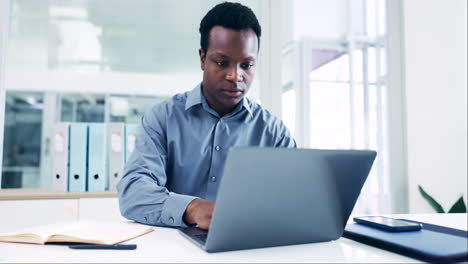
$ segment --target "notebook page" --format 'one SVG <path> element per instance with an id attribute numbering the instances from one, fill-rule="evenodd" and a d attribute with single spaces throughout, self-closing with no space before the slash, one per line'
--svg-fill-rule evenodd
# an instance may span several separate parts
<path id="1" fill-rule="evenodd" d="M 19 236 L 25 234 L 33 234 L 38 236 L 45 240 L 51 235 L 64 232 L 76 223 L 74 222 L 64 222 L 60 223 L 48 224 L 44 225 L 36 226 L 20 229 L 10 232 L 0 233 L 0 237 L 7 236 Z"/>

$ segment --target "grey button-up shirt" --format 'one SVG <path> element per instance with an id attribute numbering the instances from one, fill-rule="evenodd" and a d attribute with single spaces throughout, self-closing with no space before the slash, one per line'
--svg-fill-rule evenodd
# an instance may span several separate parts
<path id="1" fill-rule="evenodd" d="M 202 86 L 198 85 L 192 91 L 176 95 L 169 100 L 155 106 L 142 117 L 140 130 L 137 137 L 135 149 L 127 162 L 123 177 L 117 186 L 121 213 L 126 218 L 147 224 L 169 226 L 184 226 L 183 215 L 189 203 L 197 197 L 215 201 L 228 149 L 237 146 L 286 147 L 296 147 L 296 143 L 283 123 L 259 105 L 251 101 L 245 97 L 232 112 L 221 117 L 208 104 L 202 93 Z"/>

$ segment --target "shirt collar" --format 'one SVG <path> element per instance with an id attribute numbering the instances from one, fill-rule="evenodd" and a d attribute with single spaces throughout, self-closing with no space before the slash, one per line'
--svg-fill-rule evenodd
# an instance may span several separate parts
<path id="1" fill-rule="evenodd" d="M 202 99 L 203 95 L 202 94 L 202 83 L 199 83 L 195 88 L 188 92 L 187 99 L 185 105 L 185 110 L 187 110 L 193 106 L 200 104 L 202 104 L 204 98 Z M 248 98 L 244 96 L 242 99 L 242 106 L 247 110 L 251 117 L 253 117 L 253 115 L 250 103 Z"/>
<path id="2" fill-rule="evenodd" d="M 242 100 L 243 101 L 242 103 L 244 108 L 247 110 L 251 117 L 253 117 L 253 115 L 250 103 L 248 98 L 244 96 Z"/>
<path id="3" fill-rule="evenodd" d="M 201 84 L 198 84 L 195 88 L 188 92 L 187 98 L 185 106 L 185 110 L 187 110 L 193 106 L 197 105 L 202 103 L 202 99 Z"/>

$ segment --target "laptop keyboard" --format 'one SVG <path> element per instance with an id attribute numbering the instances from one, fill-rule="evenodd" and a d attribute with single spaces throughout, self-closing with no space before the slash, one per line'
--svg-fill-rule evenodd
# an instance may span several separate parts
<path id="1" fill-rule="evenodd" d="M 204 242 L 206 242 L 208 234 L 195 234 L 197 235 L 193 235 L 198 238 Z"/>

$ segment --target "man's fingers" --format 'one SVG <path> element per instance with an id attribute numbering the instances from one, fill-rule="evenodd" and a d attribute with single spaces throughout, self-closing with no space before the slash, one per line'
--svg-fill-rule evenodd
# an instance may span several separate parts
<path id="1" fill-rule="evenodd" d="M 198 227 L 202 229 L 208 230 L 210 226 L 212 217 L 212 213 L 210 213 L 206 215 L 205 216 L 202 221 L 200 221 L 199 225 L 198 223 Z"/>
<path id="2" fill-rule="evenodd" d="M 197 226 L 201 229 L 208 230 L 209 228 L 210 223 L 208 222 L 204 222 L 199 225 Z"/>

